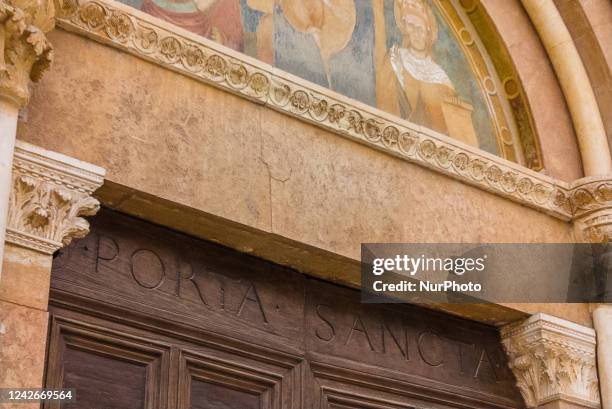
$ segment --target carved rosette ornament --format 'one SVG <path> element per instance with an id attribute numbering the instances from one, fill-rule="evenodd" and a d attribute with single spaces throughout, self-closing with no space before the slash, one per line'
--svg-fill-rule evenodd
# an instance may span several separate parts
<path id="1" fill-rule="evenodd" d="M 612 176 L 604 177 L 589 177 L 580 179 L 573 183 L 569 199 L 572 207 L 577 239 L 582 242 L 599 243 L 606 243 L 612 241 Z"/>
<path id="2" fill-rule="evenodd" d="M 539 313 L 521 323 L 508 325 L 501 330 L 503 344 L 509 358 L 509 364 L 516 378 L 518 387 L 528 408 L 538 407 L 548 403 L 563 402 L 570 404 L 574 407 L 600 408 L 600 403 L 596 363 L 596 339 L 594 330 L 568 321 Z"/>
<path id="3" fill-rule="evenodd" d="M 89 231 L 89 223 L 81 217 L 94 215 L 99 209 L 99 202 L 90 195 L 103 184 L 104 170 L 98 167 L 18 141 L 13 162 L 13 186 L 9 204 L 7 238 L 8 242 L 49 254 L 66 245 L 74 238 L 84 237 Z"/>
<path id="4" fill-rule="evenodd" d="M 545 212 L 566 221 L 572 217 L 567 199 L 568 185 L 564 183 L 422 127 L 410 123 L 316 86 L 208 40 L 182 30 L 167 22 L 141 12 L 119 2 L 100 0 L 55 0 L 58 26 L 64 28 L 190 77 L 253 101 L 386 153 L 457 179 L 463 182 Z"/>

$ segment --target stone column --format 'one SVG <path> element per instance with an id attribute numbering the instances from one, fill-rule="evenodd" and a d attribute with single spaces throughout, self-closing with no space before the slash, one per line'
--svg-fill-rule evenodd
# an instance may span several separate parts
<path id="1" fill-rule="evenodd" d="M 509 364 L 516 378 L 518 386 L 528 408 L 552 408 L 556 409 L 573 408 L 600 408 L 600 401 L 596 361 L 596 343 L 594 330 L 559 318 L 539 313 L 522 322 L 508 325 L 501 330 L 502 340 L 509 359 Z"/>
<path id="2" fill-rule="evenodd" d="M 587 177 L 573 182 L 570 197 L 570 201 L 573 212 L 573 218 L 575 235 L 578 242 L 587 243 L 612 243 L 612 175 L 607 176 Z M 600 386 L 603 409 L 612 409 L 612 305 L 594 304 L 592 308 L 593 312 L 593 321 L 597 335 L 597 359 L 600 378 Z M 604 299 L 609 299 L 612 286 L 612 276 L 608 275 L 599 285 L 605 286 L 599 290 Z"/>
<path id="3" fill-rule="evenodd" d="M 74 238 L 86 236 L 90 226 L 81 216 L 94 215 L 97 211 L 100 203 L 90 195 L 103 183 L 104 169 L 23 142 L 17 141 L 13 161 L 6 235 L 6 245 L 3 263 L 4 271 L 0 284 L 0 388 L 42 387 L 48 320 L 48 300 L 52 259 L 52 254 Z M 0 404 L 0 408 L 14 407 L 4 404 Z M 37 406 L 20 405 L 23 409 Z"/>
<path id="4" fill-rule="evenodd" d="M 10 193 L 10 187 L 11 171 L 16 131 L 18 110 L 17 106 L 10 101 L 0 99 L 0 260 L 3 260 L 4 242 L 6 227 L 6 219 L 8 212 L 8 200 Z M 0 280 L 2 273 L 2 268 L 0 265 Z"/>
<path id="5" fill-rule="evenodd" d="M 593 312 L 593 317 L 594 325 L 597 335 L 597 348 L 599 376 L 603 380 L 600 385 L 601 393 L 602 405 L 604 409 L 608 409 L 612 408 L 612 305 L 597 305 Z"/>
<path id="6" fill-rule="evenodd" d="M 15 142 L 18 110 L 27 104 L 29 97 L 29 86 L 31 81 L 38 81 L 49 66 L 52 60 L 52 48 L 45 35 L 49 31 L 54 27 L 54 6 L 52 0 L 38 0 L 34 2 L 27 0 L 0 0 L 0 261 L 3 257 L 6 222 L 11 174 L 11 166 Z"/>

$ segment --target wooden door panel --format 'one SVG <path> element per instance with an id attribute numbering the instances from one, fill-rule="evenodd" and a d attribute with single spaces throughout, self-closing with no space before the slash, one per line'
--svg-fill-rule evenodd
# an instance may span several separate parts
<path id="1" fill-rule="evenodd" d="M 215 409 L 234 407 L 248 409 L 303 409 L 301 389 L 303 358 L 246 343 L 239 340 L 202 333 L 196 336 L 171 329 L 164 331 L 160 328 L 135 328 L 116 315 L 105 316 L 101 309 L 93 316 L 91 311 L 76 311 L 55 305 L 50 310 L 53 317 L 49 348 L 47 388 L 76 388 L 78 401 L 73 405 L 65 404 L 62 408 L 77 409 L 183 409 L 192 408 Z M 57 409 L 59 405 L 47 405 L 47 409 Z"/>
<path id="2" fill-rule="evenodd" d="M 348 369 L 345 363 L 330 363 L 334 360 L 323 362 L 309 361 L 310 379 L 306 384 L 307 389 L 305 393 L 308 398 L 308 408 L 315 409 L 349 408 L 360 409 L 441 409 L 464 408 L 509 408 L 516 407 L 516 402 L 507 398 L 493 397 L 483 391 L 476 391 L 466 388 L 449 387 L 445 390 L 433 381 L 429 386 L 426 382 L 415 382 L 409 377 L 403 379 L 399 374 L 386 371 L 381 371 L 371 367 L 361 367 L 360 370 Z"/>
<path id="3" fill-rule="evenodd" d="M 157 409 L 166 404 L 170 347 L 147 339 L 135 338 L 111 332 L 102 327 L 91 325 L 90 323 L 66 320 L 55 316 L 52 322 L 47 374 L 47 388 L 73 388 L 77 391 L 76 402 L 66 402 L 60 406 L 64 409 L 97 409 L 101 407 L 108 409 Z M 47 403 L 46 408 L 55 409 L 60 407 L 59 402 Z"/>
<path id="4" fill-rule="evenodd" d="M 289 408 L 302 409 L 302 404 L 299 399 L 301 363 L 287 365 L 286 362 L 271 359 L 267 362 L 263 362 L 237 355 L 196 353 L 192 351 L 182 350 L 180 358 L 180 369 L 178 393 L 179 398 L 178 409 L 196 408 L 207 409 L 237 408 L 252 409 L 274 409 Z"/>
<path id="5" fill-rule="evenodd" d="M 145 392 L 147 380 L 147 366 L 123 361 L 113 357 L 102 356 L 93 353 L 72 348 L 68 348 L 64 351 L 63 388 L 73 388 L 79 391 L 79 398 L 78 402 L 63 405 L 65 409 L 95 408 L 102 404 L 108 409 L 140 409 L 145 407 Z M 117 374 L 121 374 L 121 382 L 117 382 Z"/>
<path id="6" fill-rule="evenodd" d="M 273 379 L 266 379 L 266 374 L 259 374 L 255 371 L 234 364 L 230 362 L 199 357 L 188 356 L 183 358 L 181 369 L 181 379 L 179 383 L 179 409 L 226 409 L 233 408 L 256 409 L 272 409 L 271 393 L 276 383 Z"/>
<path id="7" fill-rule="evenodd" d="M 261 403 L 261 396 L 256 393 L 247 392 L 236 388 L 231 388 L 225 385 L 218 385 L 193 378 L 190 387 L 190 403 L 184 407 L 195 409 L 231 409 L 235 408 L 248 409 L 263 409 Z"/>

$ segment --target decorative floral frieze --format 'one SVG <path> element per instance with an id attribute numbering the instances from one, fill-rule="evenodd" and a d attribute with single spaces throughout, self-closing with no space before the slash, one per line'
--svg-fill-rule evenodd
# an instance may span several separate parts
<path id="1" fill-rule="evenodd" d="M 400 119 L 283 72 L 239 53 L 112 0 L 56 0 L 58 25 L 68 30 L 79 33 L 147 60 L 293 116 L 369 146 L 518 202 L 566 220 L 572 219 L 566 184 L 475 148 L 460 143 L 450 138 Z"/>
<path id="2" fill-rule="evenodd" d="M 44 34 L 54 28 L 54 5 L 53 0 L 0 0 L 0 95 L 11 100 L 20 107 L 25 106 L 29 98 L 29 88 L 30 80 L 38 81 L 53 59 L 52 47 Z"/>
<path id="3" fill-rule="evenodd" d="M 594 330 L 568 321 L 539 313 L 521 323 L 508 325 L 501 330 L 503 344 L 509 358 L 509 364 L 516 378 L 517 384 L 527 406 L 531 408 L 555 401 L 564 401 L 580 407 L 593 408 L 600 408 L 596 360 L 596 342 Z"/>
<path id="4" fill-rule="evenodd" d="M 89 223 L 80 216 L 92 216 L 99 210 L 99 202 L 90 195 L 103 183 L 104 172 L 101 168 L 55 153 L 46 151 L 18 140 L 13 161 L 13 185 L 9 205 L 7 235 L 7 241 L 16 244 L 50 254 L 61 247 L 68 244 L 73 238 L 83 237 L 89 232 Z"/>

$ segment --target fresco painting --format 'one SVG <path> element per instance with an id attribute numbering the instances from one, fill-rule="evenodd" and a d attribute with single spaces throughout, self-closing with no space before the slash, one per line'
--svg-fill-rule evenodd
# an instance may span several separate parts
<path id="1" fill-rule="evenodd" d="M 143 11 L 172 23 L 195 33 L 206 37 L 237 50 L 243 50 L 243 34 L 241 13 L 239 2 L 232 0 L 143 0 L 141 7 Z"/>
<path id="2" fill-rule="evenodd" d="M 421 1 L 394 1 L 393 13 L 397 27 L 401 34 L 401 40 L 388 47 L 383 9 L 375 6 L 375 36 L 376 48 L 375 52 L 376 70 L 376 94 L 377 106 L 384 110 L 435 130 L 459 138 L 472 145 L 478 145 L 475 131 L 471 119 L 472 107 L 460 99 L 447 73 L 432 57 L 433 47 L 438 37 L 438 24 L 431 7 Z"/>
<path id="3" fill-rule="evenodd" d="M 481 89 L 457 40 L 431 0 L 123 0 L 127 3 L 148 13 L 305 79 L 385 111 L 496 154 L 498 149 L 493 124 Z"/>

